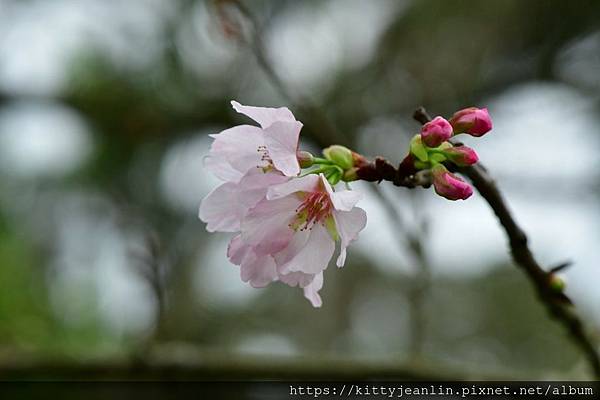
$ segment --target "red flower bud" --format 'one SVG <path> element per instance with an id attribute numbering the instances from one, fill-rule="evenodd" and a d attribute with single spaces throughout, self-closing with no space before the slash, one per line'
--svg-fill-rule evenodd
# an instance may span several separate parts
<path id="1" fill-rule="evenodd" d="M 422 126 L 421 133 L 422 142 L 427 146 L 432 148 L 440 146 L 444 142 L 448 140 L 452 135 L 453 131 L 453 127 L 447 120 L 440 116 L 434 117 L 434 119 Z"/>
<path id="2" fill-rule="evenodd" d="M 492 122 L 489 114 L 487 108 L 479 109 L 475 107 L 470 107 L 456 112 L 449 121 L 453 128 L 455 134 L 464 133 L 477 137 L 483 136 L 486 133 L 492 129 Z"/>
<path id="3" fill-rule="evenodd" d="M 443 153 L 450 161 L 458 166 L 467 166 L 475 164 L 479 159 L 477 154 L 472 148 L 462 145 L 449 148 L 443 151 Z"/>
<path id="4" fill-rule="evenodd" d="M 471 186 L 458 177 L 451 173 L 441 164 L 437 164 L 432 168 L 432 172 L 434 188 L 437 194 L 449 200 L 464 200 L 470 197 L 473 192 Z"/>

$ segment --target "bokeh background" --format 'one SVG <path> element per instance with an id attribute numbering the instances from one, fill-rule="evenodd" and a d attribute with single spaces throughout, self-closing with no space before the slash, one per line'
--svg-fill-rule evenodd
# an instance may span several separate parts
<path id="1" fill-rule="evenodd" d="M 490 108 L 495 130 L 481 139 L 464 141 L 474 146 L 505 194 L 514 213 L 529 235 L 534 252 L 547 268 L 570 259 L 575 264 L 565 272 L 568 291 L 597 339 L 600 335 L 599 245 L 600 79 L 600 1 L 520 0 L 475 1 L 443 0 L 206 1 L 0 0 L 0 369 L 47 359 L 70 363 L 124 360 L 148 357 L 167 360 L 264 356 L 290 360 L 330 358 L 393 364 L 463 375 L 469 371 L 506 377 L 579 379 L 591 377 L 584 359 L 536 299 L 524 275 L 511 263 L 504 234 L 486 203 L 477 194 L 465 202 L 448 202 L 428 190 L 410 190 L 358 184 L 370 220 L 343 269 L 327 268 L 322 309 L 313 309 L 299 290 L 276 284 L 258 291 L 241 282 L 238 269 L 225 259 L 228 234 L 208 234 L 196 215 L 199 202 L 218 182 L 202 168 L 212 133 L 248 121 L 229 107 L 231 98 L 250 105 L 289 107 L 304 124 L 302 146 L 313 151 L 333 142 L 345 144 L 368 156 L 381 155 L 398 162 L 405 154 L 409 138 L 420 129 L 410 114 L 421 104 L 435 115 L 449 116 L 458 109 L 473 105 Z"/>

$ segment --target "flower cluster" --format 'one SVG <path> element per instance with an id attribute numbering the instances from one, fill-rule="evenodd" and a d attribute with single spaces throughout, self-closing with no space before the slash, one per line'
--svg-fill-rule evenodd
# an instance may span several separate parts
<path id="1" fill-rule="evenodd" d="M 228 258 L 232 263 L 240 266 L 242 280 L 255 287 L 263 287 L 275 281 L 303 288 L 305 297 L 317 308 L 323 304 L 318 292 L 323 287 L 323 273 L 335 251 L 335 243 L 340 241 L 340 252 L 335 265 L 343 267 L 346 256 L 346 248 L 366 225 L 366 213 L 355 206 L 361 197 L 360 193 L 335 186 L 340 180 L 349 181 L 344 176 L 351 166 L 344 148 L 333 147 L 325 152 L 325 158 L 317 158 L 306 152 L 298 151 L 298 140 L 302 125 L 287 108 L 269 108 L 245 106 L 232 101 L 233 108 L 257 122 L 260 126 L 240 125 L 213 135 L 214 141 L 205 162 L 205 167 L 224 182 L 205 197 L 200 205 L 199 218 L 207 224 L 207 231 L 236 232 L 228 247 Z M 301 168 L 314 167 L 305 174 L 300 176 Z"/>
<path id="2" fill-rule="evenodd" d="M 472 195 L 473 191 L 470 185 L 449 171 L 443 163 L 448 162 L 460 167 L 464 167 L 474 164 L 479 160 L 475 150 L 463 145 L 453 145 L 449 140 L 455 135 L 463 133 L 478 137 L 482 136 L 492 129 L 492 123 L 487 109 L 480 109 L 472 107 L 457 111 L 449 121 L 439 116 L 422 126 L 421 133 L 414 136 L 411 142 L 409 154 L 400 166 L 408 166 L 416 170 L 431 170 L 434 188 L 437 194 L 447 199 L 452 200 L 466 199 Z"/>
<path id="3" fill-rule="evenodd" d="M 264 287 L 275 281 L 303 288 L 305 297 L 316 307 L 320 307 L 322 302 L 319 292 L 323 285 L 323 274 L 335 252 L 336 242 L 341 243 L 336 265 L 341 268 L 345 263 L 347 246 L 355 240 L 366 225 L 366 213 L 356 205 L 362 194 L 349 189 L 348 182 L 360 179 L 371 181 L 391 180 L 396 183 L 398 177 L 413 175 L 420 171 L 430 171 L 436 193 L 450 200 L 467 199 L 472 193 L 471 186 L 447 170 L 449 164 L 461 167 L 471 165 L 478 161 L 477 153 L 466 146 L 452 144 L 449 140 L 454 135 L 464 133 L 480 137 L 491 129 L 491 121 L 486 109 L 469 108 L 457 112 L 449 121 L 439 116 L 423 126 L 421 132 L 412 139 L 409 153 L 397 169 L 380 157 L 373 162 L 343 146 L 334 145 L 324 149 L 322 158 L 298 149 L 298 141 L 302 125 L 287 108 L 269 108 L 245 106 L 232 101 L 233 109 L 253 119 L 258 125 L 239 125 L 216 134 L 204 166 L 224 182 L 202 200 L 198 214 L 209 232 L 234 232 L 226 254 L 232 263 L 240 266 L 241 279 L 254 287 Z"/>

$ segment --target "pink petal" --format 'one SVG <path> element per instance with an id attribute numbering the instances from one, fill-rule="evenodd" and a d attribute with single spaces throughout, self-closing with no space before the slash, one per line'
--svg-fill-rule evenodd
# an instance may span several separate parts
<path id="1" fill-rule="evenodd" d="M 265 197 L 269 185 L 282 182 L 289 179 L 277 173 L 264 173 L 260 170 L 251 170 L 241 179 L 239 183 L 229 182 L 223 184 L 217 187 L 203 199 L 200 206 L 199 215 L 200 219 L 208 224 L 206 228 L 209 232 L 219 231 L 224 232 L 234 232 L 239 230 L 241 221 L 250 209 L 256 205 L 259 201 Z"/>
<path id="2" fill-rule="evenodd" d="M 323 272 L 317 274 L 314 279 L 309 285 L 304 288 L 304 296 L 312 303 L 313 307 L 318 308 L 322 306 L 322 300 L 318 292 L 322 289 L 323 285 Z"/>
<path id="3" fill-rule="evenodd" d="M 297 121 L 276 121 L 264 130 L 265 143 L 274 166 L 286 176 L 295 176 L 299 174 L 300 168 L 297 158 L 298 141 L 300 132 L 303 125 Z"/>
<path id="4" fill-rule="evenodd" d="M 287 197 L 275 200 L 262 200 L 253 208 L 247 214 L 241 224 L 241 234 L 244 241 L 249 245 L 255 247 L 255 251 L 260 254 L 272 254 L 284 248 L 292 238 L 294 232 L 288 225 L 296 213 L 296 209 L 300 203 L 300 200 L 292 196 Z"/>
<path id="5" fill-rule="evenodd" d="M 316 224 L 309 230 L 299 231 L 294 234 L 292 239 L 286 247 L 280 252 L 275 254 L 274 256 L 281 273 L 285 274 L 291 272 L 302 272 L 310 274 L 316 274 L 327 268 L 329 262 L 335 250 L 335 243 L 329 234 L 326 228 L 320 224 Z"/>
<path id="6" fill-rule="evenodd" d="M 274 261 L 272 257 L 267 255 L 263 256 L 259 256 L 254 252 L 252 247 L 244 243 L 239 234 L 230 241 L 227 252 L 230 261 L 235 264 L 240 266 L 241 279 L 245 282 L 249 282 L 251 286 L 258 288 L 266 286 L 270 283 L 278 279 L 277 269 Z"/>
<path id="7" fill-rule="evenodd" d="M 310 284 L 314 278 L 315 274 L 308 274 L 300 272 L 292 272 L 285 274 L 279 274 L 279 280 L 284 283 L 292 287 L 298 286 L 303 288 Z"/>
<path id="8" fill-rule="evenodd" d="M 210 232 L 220 231 L 223 232 L 234 232 L 239 230 L 240 222 L 244 212 L 236 203 L 238 198 L 238 188 L 236 183 L 228 182 L 219 186 L 212 191 L 202 200 L 199 210 L 199 218 L 207 224 L 206 229 Z"/>
<path id="9" fill-rule="evenodd" d="M 313 174 L 302 177 L 288 180 L 287 182 L 272 186 L 268 189 L 266 197 L 271 200 L 282 198 L 296 192 L 311 192 L 315 190 L 319 181 L 319 177 Z"/>
<path id="10" fill-rule="evenodd" d="M 251 169 L 268 165 L 262 158 L 262 154 L 257 151 L 259 147 L 265 145 L 263 131 L 258 127 L 247 125 L 239 125 L 223 131 L 215 135 L 209 135 L 215 139 L 211 146 L 210 153 L 210 157 L 217 157 L 228 162 L 234 170 L 240 171 L 242 175 Z"/>
<path id="11" fill-rule="evenodd" d="M 296 121 L 290 110 L 284 107 L 278 108 L 245 106 L 235 101 L 231 101 L 233 108 L 239 113 L 246 115 L 260 124 L 263 129 L 267 128 L 276 121 Z"/>
<path id="12" fill-rule="evenodd" d="M 366 212 L 357 206 L 350 211 L 344 211 L 334 212 L 333 215 L 338 233 L 340 237 L 341 244 L 340 245 L 340 254 L 336 262 L 337 267 L 341 267 L 344 265 L 346 257 L 346 249 L 352 241 L 356 240 L 360 231 L 365 228 L 367 220 Z"/>
<path id="13" fill-rule="evenodd" d="M 270 255 L 258 256 L 253 252 L 252 252 L 246 256 L 242 263 L 240 268 L 241 272 L 241 277 L 244 282 L 248 282 L 252 287 L 259 288 L 267 286 L 270 283 L 277 280 L 278 276 L 275 262 Z"/>
<path id="14" fill-rule="evenodd" d="M 345 190 L 334 191 L 323 174 L 320 174 L 321 179 L 325 188 L 329 195 L 333 205 L 336 210 L 345 211 L 349 211 L 362 199 L 362 195 L 359 191 Z"/>
<path id="15" fill-rule="evenodd" d="M 204 164 L 205 168 L 211 172 L 221 180 L 233 182 L 237 182 L 241 179 L 244 174 L 232 167 L 230 163 L 222 156 L 218 155 L 209 155 L 204 158 Z"/>
<path id="16" fill-rule="evenodd" d="M 240 265 L 245 257 L 252 251 L 252 248 L 243 242 L 239 234 L 232 238 L 228 246 L 227 255 L 230 261 L 231 262 L 236 265 Z"/>
<path id="17" fill-rule="evenodd" d="M 264 190 L 265 194 L 270 186 L 281 184 L 288 181 L 290 178 L 283 175 L 278 172 L 268 172 L 266 173 L 259 169 L 252 169 L 240 180 L 239 184 L 241 189 L 245 191 L 251 191 L 259 189 Z"/>

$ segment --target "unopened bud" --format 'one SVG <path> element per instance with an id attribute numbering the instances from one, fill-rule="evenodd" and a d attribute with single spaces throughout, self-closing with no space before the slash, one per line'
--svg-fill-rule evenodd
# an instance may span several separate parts
<path id="1" fill-rule="evenodd" d="M 449 121 L 453 128 L 455 134 L 464 133 L 477 137 L 483 136 L 486 133 L 492 129 L 492 122 L 489 114 L 487 108 L 480 109 L 475 107 L 470 107 L 456 112 Z"/>
<path id="2" fill-rule="evenodd" d="M 439 116 L 422 126 L 421 133 L 422 141 L 427 147 L 434 148 L 440 146 L 444 142 L 448 140 L 452 136 L 453 132 L 453 127 L 447 120 L 440 116 Z"/>
<path id="3" fill-rule="evenodd" d="M 353 167 L 353 152 L 349 149 L 343 146 L 339 145 L 333 145 L 323 150 L 324 157 L 331 161 L 336 165 L 340 167 L 344 170 L 349 169 Z"/>
<path id="4" fill-rule="evenodd" d="M 463 145 L 464 146 L 457 146 L 449 148 L 443 151 L 443 153 L 450 161 L 458 166 L 467 166 L 472 165 L 478 162 L 478 156 L 475 151 L 471 148 Z"/>
<path id="5" fill-rule="evenodd" d="M 437 194 L 449 200 L 464 200 L 468 198 L 472 195 L 473 191 L 470 185 L 458 177 L 451 173 L 441 164 L 437 164 L 431 169 L 432 173 L 434 188 Z"/>
<path id="6" fill-rule="evenodd" d="M 553 273 L 553 274 L 550 275 L 550 280 L 549 284 L 551 289 L 556 292 L 562 293 L 565 289 L 566 288 L 566 284 L 565 279 L 561 277 Z"/>
<path id="7" fill-rule="evenodd" d="M 306 151 L 297 151 L 296 155 L 297 157 L 298 162 L 301 168 L 307 168 L 311 167 L 314 163 L 314 158 L 312 154 Z"/>

